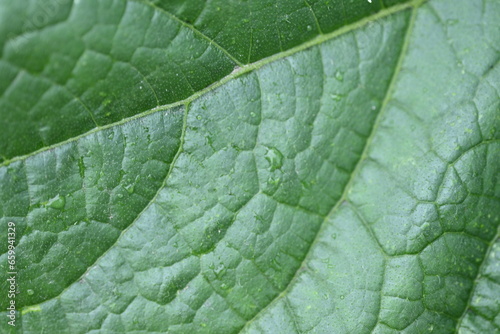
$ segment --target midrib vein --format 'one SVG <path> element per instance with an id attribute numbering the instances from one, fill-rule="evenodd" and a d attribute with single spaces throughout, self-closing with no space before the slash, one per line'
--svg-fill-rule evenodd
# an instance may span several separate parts
<path id="1" fill-rule="evenodd" d="M 156 107 L 113 123 L 98 127 L 79 135 L 57 143 L 52 145 L 47 146 L 28 154 L 15 157 L 1 163 L 0 168 L 9 165 L 17 161 L 21 161 L 46 151 L 51 150 L 64 145 L 78 140 L 91 134 L 124 124 L 137 119 L 147 116 L 156 112 L 164 112 L 175 107 L 182 105 L 186 105 L 206 94 L 230 81 L 250 72 L 257 70 L 266 65 L 273 62 L 287 57 L 304 50 L 323 43 L 364 26 L 370 22 L 386 17 L 412 7 L 418 7 L 422 0 L 414 0 L 407 3 L 398 5 L 382 10 L 375 14 L 364 18 L 357 22 L 343 27 L 333 32 L 324 35 L 320 35 L 313 39 L 290 49 L 241 67 L 220 80 L 197 92 L 185 99 L 172 103 Z"/>
<path id="2" fill-rule="evenodd" d="M 274 298 L 269 304 L 259 311 L 256 315 L 246 322 L 245 326 L 238 332 L 241 333 L 254 321 L 260 317 L 270 307 L 275 304 L 287 294 L 293 287 L 300 274 L 300 269 L 309 261 L 312 254 L 312 250 L 317 243 L 324 230 L 327 226 L 327 222 L 333 215 L 347 198 L 348 193 L 352 187 L 353 182 L 356 178 L 363 163 L 366 159 L 372 141 L 382 120 L 389 101 L 393 92 L 395 83 L 399 73 L 408 48 L 409 41 L 414 24 L 416 15 L 418 8 L 424 1 L 417 1 L 411 6 L 413 7 L 411 16 L 407 26 L 405 35 L 396 65 L 388 86 L 386 92 L 384 99 L 369 135 L 367 139 L 360 157 L 353 170 L 347 183 L 344 188 L 341 196 L 323 220 L 299 268 L 283 291 Z M 373 231 L 368 231 L 370 236 L 374 239 Z M 365 228 L 371 228 L 364 223 Z M 373 240 L 379 245 L 379 240 Z"/>

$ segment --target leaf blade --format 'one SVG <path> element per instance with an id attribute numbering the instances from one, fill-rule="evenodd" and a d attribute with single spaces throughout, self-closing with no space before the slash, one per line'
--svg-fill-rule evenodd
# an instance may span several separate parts
<path id="1" fill-rule="evenodd" d="M 494 25 L 486 24 L 485 34 L 476 28 L 496 15 L 494 1 L 485 2 L 486 11 L 473 2 L 452 6 L 448 0 L 436 0 L 426 4 L 415 3 L 415 28 L 403 44 L 401 30 L 405 23 L 403 6 L 395 8 L 396 15 L 386 16 L 379 22 L 353 26 L 330 42 L 323 39 L 253 66 L 210 89 L 181 103 L 188 117 L 182 126 L 174 126 L 170 153 L 149 150 L 173 161 L 164 173 L 151 191 L 159 190 L 134 208 L 138 218 L 89 269 L 79 283 L 70 284 L 59 296 L 25 309 L 23 320 L 24 331 L 50 330 L 58 332 L 119 331 L 236 332 L 248 322 L 248 332 L 291 331 L 418 332 L 428 330 L 451 332 L 460 327 L 463 316 L 465 329 L 495 328 L 490 315 L 472 318 L 473 312 L 496 312 L 468 302 L 485 287 L 478 275 L 492 264 L 485 260 L 498 226 L 498 133 L 497 129 L 498 55 L 494 48 Z M 43 193 L 43 179 L 60 179 L 54 189 L 64 189 L 63 178 L 37 172 L 36 165 L 27 173 L 36 192 Z M 55 193 L 42 201 L 40 205 L 54 211 L 74 205 L 67 196 Z M 62 160 L 54 166 L 71 166 L 62 175 L 86 178 L 86 162 Z M 156 133 L 154 118 L 165 112 L 154 110 L 143 117 L 131 119 L 134 128 L 147 119 Z M 26 190 L 12 179 L 12 198 Z M 61 157 L 75 143 L 53 147 Z M 6 201 L 6 210 L 14 210 L 17 199 Z M 408 48 L 398 66 L 394 55 Z M 113 168 L 103 168 L 105 178 L 113 178 Z M 377 108 L 386 110 L 373 127 Z M 51 314 L 66 314 L 69 318 L 55 317 Z M 396 34 L 390 26 L 399 24 Z M 391 72 L 396 78 L 388 85 Z M 55 153 L 46 152 L 28 159 Z M 356 53 L 362 60 L 350 59 Z M 39 221 L 31 227 L 44 227 Z M 480 54 L 483 62 L 473 61 Z M 120 128 L 129 120 L 115 124 Z M 8 174 L 8 165 L 0 171 Z M 470 35 L 460 40 L 466 30 Z M 343 63 L 345 72 L 337 71 Z M 38 254 L 43 261 L 47 253 Z M 116 188 L 116 180 L 108 184 Z"/>

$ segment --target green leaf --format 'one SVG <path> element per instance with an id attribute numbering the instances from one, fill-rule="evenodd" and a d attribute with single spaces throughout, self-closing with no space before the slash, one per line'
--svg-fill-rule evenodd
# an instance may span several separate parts
<path id="1" fill-rule="evenodd" d="M 16 271 L 17 295 L 2 299 L 1 333 L 422 333 L 494 333 L 500 331 L 500 49 L 500 4 L 497 0 L 361 1 L 197 1 L 53 0 L 42 2 L 0 0 L 0 126 L 0 152 L 4 160 L 0 168 L 0 229 L 5 240 L 0 244 L 0 290 L 9 293 L 9 272 Z M 14 222 L 16 231 L 15 267 L 9 267 L 7 233 Z M 6 310 L 12 299 L 16 304 L 16 327 L 9 326 Z"/>

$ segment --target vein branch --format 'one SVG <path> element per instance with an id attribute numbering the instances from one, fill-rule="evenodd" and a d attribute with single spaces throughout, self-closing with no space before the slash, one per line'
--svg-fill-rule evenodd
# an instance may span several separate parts
<path id="1" fill-rule="evenodd" d="M 319 237 L 327 226 L 326 222 L 336 213 L 341 205 L 347 201 L 348 194 L 364 162 L 367 158 L 371 143 L 383 118 L 388 103 L 391 98 L 397 78 L 402 66 L 403 61 L 407 51 L 411 34 L 414 24 L 417 11 L 417 8 L 413 8 L 410 20 L 409 21 L 397 63 L 388 86 L 383 102 L 370 133 L 367 139 L 362 153 L 351 174 L 349 179 L 344 188 L 341 197 L 332 208 L 323 221 L 301 264 L 298 268 L 303 268 L 305 264 L 309 262 L 312 253 L 311 251 L 319 239 Z M 246 329 L 250 324 L 261 316 L 269 308 L 287 295 L 300 275 L 300 270 L 297 270 L 294 276 L 284 290 L 271 301 L 267 306 L 262 309 L 251 319 L 247 321 L 245 325 L 240 331 L 240 333 Z M 370 236 L 375 238 L 373 232 L 369 224 L 363 224 L 371 231 Z M 379 246 L 379 241 L 375 240 Z"/>
<path id="2" fill-rule="evenodd" d="M 175 15 L 164 9 L 159 7 L 152 3 L 146 0 L 142 1 L 148 5 L 152 7 L 159 12 L 163 13 L 183 26 L 189 29 L 202 38 L 209 42 L 213 46 L 221 51 L 236 64 L 241 67 L 245 65 L 237 59 L 227 50 L 215 41 L 192 25 L 180 19 Z"/>
<path id="3" fill-rule="evenodd" d="M 179 155 L 183 152 L 183 148 L 185 140 L 185 134 L 187 126 L 187 117 L 188 113 L 189 105 L 186 105 L 184 109 L 183 124 L 179 145 L 178 149 L 171 163 L 164 179 L 161 185 L 155 194 L 145 207 L 127 227 L 121 231 L 115 242 L 95 260 L 79 278 L 74 281 L 77 282 L 81 280 L 108 252 L 112 248 L 117 244 L 122 237 L 140 218 L 145 211 L 149 209 L 159 195 L 162 189 L 164 189 L 168 180 L 168 179 L 171 174 Z M 67 287 L 54 297 L 47 299 L 38 304 L 34 305 L 26 305 L 21 309 L 29 308 L 59 297 L 73 285 L 69 284 Z"/>

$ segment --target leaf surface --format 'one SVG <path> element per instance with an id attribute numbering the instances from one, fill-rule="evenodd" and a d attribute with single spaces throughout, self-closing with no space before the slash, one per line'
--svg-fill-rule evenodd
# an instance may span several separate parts
<path id="1" fill-rule="evenodd" d="M 7 232 L 8 221 L 17 223 L 18 319 L 16 330 L 2 322 L 1 331 L 17 333 L 424 333 L 496 333 L 499 329 L 500 129 L 499 2 L 494 0 L 446 0 L 414 1 L 407 4 L 322 1 L 259 2 L 139 1 L 78 1 L 71 3 L 59 0 L 43 23 L 30 28 L 9 18 L 18 12 L 32 20 L 39 7 L 33 2 L 0 2 L 2 53 L 0 64 L 0 111 L 5 129 L 0 147 L 6 160 L 0 168 L 0 227 Z M 7 245 L 2 244 L 0 270 L 7 273 Z M 9 290 L 5 279 L 1 280 L 2 291 Z M 1 299 L 3 310 L 9 301 Z"/>

